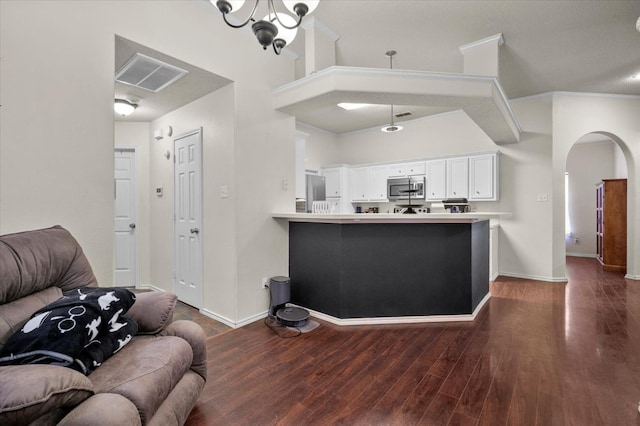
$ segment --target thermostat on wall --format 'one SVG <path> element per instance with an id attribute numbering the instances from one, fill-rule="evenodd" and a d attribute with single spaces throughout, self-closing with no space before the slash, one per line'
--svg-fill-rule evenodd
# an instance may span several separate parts
<path id="1" fill-rule="evenodd" d="M 156 187 L 156 196 L 158 197 L 162 197 L 163 195 L 163 187 Z"/>

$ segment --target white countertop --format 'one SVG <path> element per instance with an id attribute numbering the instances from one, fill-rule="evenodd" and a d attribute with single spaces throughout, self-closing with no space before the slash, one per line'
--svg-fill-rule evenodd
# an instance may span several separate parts
<path id="1" fill-rule="evenodd" d="M 407 214 L 371 213 L 347 214 L 322 214 L 300 213 L 273 213 L 272 217 L 276 219 L 285 219 L 291 222 L 341 223 L 471 223 L 488 220 L 502 216 L 510 215 L 510 213 L 498 212 L 470 212 L 468 213 L 429 213 Z"/>

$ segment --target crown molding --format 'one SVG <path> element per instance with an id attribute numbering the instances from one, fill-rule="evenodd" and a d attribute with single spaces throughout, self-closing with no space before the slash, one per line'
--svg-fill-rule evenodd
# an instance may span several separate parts
<path id="1" fill-rule="evenodd" d="M 463 45 L 458 48 L 463 55 L 467 50 L 486 44 L 497 43 L 498 47 L 504 44 L 504 38 L 501 32 L 500 33 L 477 41 L 476 41 Z"/>

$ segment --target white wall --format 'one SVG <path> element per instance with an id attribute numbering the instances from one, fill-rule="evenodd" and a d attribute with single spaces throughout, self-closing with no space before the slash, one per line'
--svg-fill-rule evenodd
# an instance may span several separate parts
<path id="1" fill-rule="evenodd" d="M 571 149 L 568 156 L 566 169 L 569 175 L 569 196 L 568 200 L 572 237 L 566 240 L 566 250 L 567 254 L 590 257 L 596 257 L 596 240 L 595 191 L 596 185 L 604 179 L 615 178 L 615 163 L 614 158 L 616 146 L 612 140 L 598 142 L 586 143 L 576 143 Z M 578 238 L 578 244 L 574 240 Z"/>
<path id="2" fill-rule="evenodd" d="M 237 260 L 235 228 L 236 206 L 238 199 L 234 195 L 235 186 L 234 137 L 233 119 L 234 85 L 229 85 L 151 122 L 151 131 L 171 125 L 175 133 L 172 137 L 153 142 L 150 152 L 151 176 L 151 221 L 154 232 L 150 239 L 150 256 L 152 260 L 152 283 L 165 290 L 173 291 L 173 242 L 174 186 L 173 175 L 174 159 L 167 160 L 164 155 L 167 150 L 173 153 L 173 140 L 183 134 L 202 127 L 203 151 L 202 157 L 203 173 L 203 223 L 201 235 L 203 239 L 203 299 L 205 309 L 228 320 L 235 318 L 237 302 L 235 293 Z M 220 188 L 223 184 L 230 188 L 230 198 L 220 198 Z M 154 197 L 152 189 L 158 186 L 164 186 L 164 197 Z"/>
<path id="3" fill-rule="evenodd" d="M 295 208 L 294 191 L 282 191 L 281 179 L 294 180 L 293 149 L 295 126 L 294 119 L 273 110 L 271 90 L 293 80 L 293 59 L 262 50 L 251 32 L 231 29 L 225 25 L 215 7 L 204 1 L 122 2 L 37 1 L 4 2 L 0 4 L 0 48 L 2 52 L 0 88 L 2 106 L 0 114 L 0 232 L 4 233 L 59 223 L 69 227 L 84 248 L 101 285 L 113 283 L 113 148 L 114 38 L 116 34 L 234 81 L 233 105 L 220 105 L 217 110 L 229 108 L 233 129 L 225 131 L 233 140 L 233 158 L 229 162 L 229 155 L 215 163 L 215 171 L 226 170 L 224 177 L 212 177 L 218 181 L 234 182 L 230 190 L 235 203 L 235 226 L 231 227 L 235 242 L 229 247 L 235 258 L 235 280 L 227 294 L 206 294 L 204 309 L 219 310 L 235 325 L 268 310 L 268 295 L 260 286 L 261 276 L 287 274 L 287 228 L 270 217 L 271 211 Z M 164 288 L 171 277 L 156 263 L 173 264 L 168 258 L 152 258 L 150 279 Z M 172 227 L 155 227 L 152 222 L 150 238 L 167 246 L 173 245 L 165 237 L 172 232 Z M 158 164 L 151 173 L 151 186 L 159 183 L 154 174 Z M 154 220 L 157 206 L 151 205 L 150 216 Z M 228 241 L 210 241 L 222 248 Z M 231 279 L 232 273 L 225 270 L 223 280 Z M 158 158 L 153 147 L 150 158 Z M 213 249 L 206 244 L 205 255 Z"/>
<path id="4" fill-rule="evenodd" d="M 553 180 L 554 200 L 560 201 L 553 208 L 553 243 L 552 247 L 553 267 L 556 273 L 564 269 L 565 261 L 565 244 L 562 231 L 564 224 L 564 173 L 569 152 L 574 143 L 588 133 L 599 133 L 614 140 L 622 150 L 627 161 L 627 185 L 628 200 L 627 223 L 627 277 L 640 279 L 640 186 L 639 182 L 640 162 L 640 98 L 632 96 L 611 96 L 591 94 L 561 93 L 554 94 L 553 122 Z"/>
<path id="5" fill-rule="evenodd" d="M 341 151 L 337 135 L 329 132 L 306 125 L 303 123 L 297 123 L 296 128 L 300 131 L 308 134 L 306 141 L 306 149 L 304 161 L 304 166 L 305 170 L 313 170 L 318 171 L 321 167 L 338 163 L 341 156 Z"/>
<path id="6" fill-rule="evenodd" d="M 150 199 L 149 168 L 150 126 L 145 122 L 118 122 L 114 122 L 114 147 L 119 148 L 135 148 L 135 175 L 137 187 L 136 200 L 136 209 L 137 219 L 135 232 L 136 236 L 137 252 L 138 286 L 151 285 L 149 244 L 150 232 L 150 209 L 149 205 Z"/>
<path id="7" fill-rule="evenodd" d="M 376 128 L 340 135 L 338 139 L 340 154 L 339 163 L 356 164 L 390 161 L 399 161 L 433 156 L 450 155 L 493 150 L 498 149 L 497 145 L 461 110 L 448 113 L 411 121 L 403 122 L 404 130 L 397 133 L 385 133 Z"/>

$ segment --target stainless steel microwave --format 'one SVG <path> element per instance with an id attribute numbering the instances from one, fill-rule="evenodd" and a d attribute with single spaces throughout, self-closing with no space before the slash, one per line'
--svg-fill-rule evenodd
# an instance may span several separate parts
<path id="1" fill-rule="evenodd" d="M 421 177 L 395 178 L 391 178 L 387 180 L 387 196 L 390 201 L 414 199 L 419 200 L 425 200 L 425 176 Z"/>

